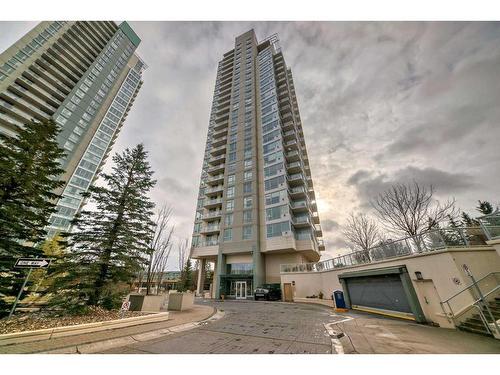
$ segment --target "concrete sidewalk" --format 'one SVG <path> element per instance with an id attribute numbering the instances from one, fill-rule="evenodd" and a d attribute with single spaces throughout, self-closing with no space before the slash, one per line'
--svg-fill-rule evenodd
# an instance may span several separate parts
<path id="1" fill-rule="evenodd" d="M 192 309 L 183 312 L 171 311 L 169 320 L 161 322 L 151 323 L 122 328 L 112 329 L 104 331 L 51 339 L 34 342 L 15 344 L 0 347 L 0 354 L 45 353 L 43 352 L 64 353 L 76 353 L 83 352 L 77 348 L 89 348 L 92 344 L 106 341 L 108 345 L 112 345 L 114 338 L 121 346 L 125 342 L 122 338 L 130 337 L 130 341 L 135 341 L 131 336 L 140 335 L 143 337 L 161 330 L 173 330 L 178 326 L 184 326 L 187 324 L 202 321 L 212 316 L 216 311 L 212 306 L 193 305 Z"/>
<path id="2" fill-rule="evenodd" d="M 342 314 L 332 313 L 333 322 L 331 328 L 337 332 L 344 332 L 347 336 L 341 339 L 345 353 L 374 354 L 487 354 L 500 353 L 500 341 L 493 338 L 452 329 L 439 328 L 421 324 L 359 312 L 350 311 Z"/>

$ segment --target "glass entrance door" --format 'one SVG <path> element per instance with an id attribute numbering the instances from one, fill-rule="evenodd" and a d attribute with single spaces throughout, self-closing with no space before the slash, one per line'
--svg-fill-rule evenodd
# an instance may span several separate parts
<path id="1" fill-rule="evenodd" d="M 246 281 L 236 281 L 236 299 L 245 299 L 247 298 L 247 294 Z"/>

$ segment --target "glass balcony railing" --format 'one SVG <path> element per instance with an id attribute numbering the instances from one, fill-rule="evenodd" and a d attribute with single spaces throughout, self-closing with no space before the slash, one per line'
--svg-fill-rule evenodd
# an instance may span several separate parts
<path id="1" fill-rule="evenodd" d="M 479 218 L 480 225 L 484 232 L 487 236 L 489 240 L 493 240 L 500 239 L 500 212 L 497 211 L 493 213 Z"/>
<path id="2" fill-rule="evenodd" d="M 359 251 L 337 257 L 316 263 L 290 264 L 285 264 L 281 265 L 281 273 L 296 272 L 318 272 L 364 264 L 390 259 L 422 254 L 449 248 L 463 248 L 479 246 L 487 246 L 488 236 L 483 227 L 463 227 L 461 228 L 446 228 L 429 231 L 417 236 L 409 237 L 393 241 L 389 240 L 382 242 L 378 245 L 365 251 Z M 500 226 L 492 226 L 487 229 L 496 233 L 500 233 Z"/>

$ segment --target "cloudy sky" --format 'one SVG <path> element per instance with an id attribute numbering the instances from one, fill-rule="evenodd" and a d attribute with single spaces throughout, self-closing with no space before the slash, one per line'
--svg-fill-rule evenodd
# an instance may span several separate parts
<path id="1" fill-rule="evenodd" d="M 114 150 L 118 151 L 142 141 L 147 146 L 158 183 L 153 194 L 155 202 L 171 204 L 175 212 L 177 239 L 189 237 L 191 233 L 217 64 L 225 52 L 234 47 L 234 37 L 254 27 L 259 40 L 278 32 L 287 65 L 292 68 L 327 249 L 325 257 L 341 253 L 345 248 L 340 229 L 350 212 L 370 212 L 369 199 L 395 182 L 418 181 L 435 185 L 438 199 L 455 197 L 460 208 L 472 212 L 479 198 L 498 203 L 500 199 L 500 23 L 430 22 L 421 23 L 411 22 L 130 22 L 142 40 L 138 52 L 149 67 L 144 76 L 144 84 Z M 0 22 L 0 50 L 4 49 L 32 27 L 34 23 Z M 172 258 L 172 269 L 177 262 Z"/>

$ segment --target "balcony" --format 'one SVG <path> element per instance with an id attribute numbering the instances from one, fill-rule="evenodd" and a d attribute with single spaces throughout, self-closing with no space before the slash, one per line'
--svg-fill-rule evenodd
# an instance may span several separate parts
<path id="1" fill-rule="evenodd" d="M 216 175 L 207 179 L 206 183 L 211 186 L 218 185 L 220 185 L 224 180 L 224 173 L 222 173 L 217 175 Z"/>
<path id="2" fill-rule="evenodd" d="M 325 249 L 325 245 L 323 240 L 319 239 L 318 242 L 318 247 L 319 251 L 324 251 Z"/>
<path id="3" fill-rule="evenodd" d="M 216 116 L 214 121 L 215 121 L 216 124 L 219 124 L 228 120 L 229 118 L 229 111 L 227 111 L 227 112 L 219 116 Z"/>
<path id="4" fill-rule="evenodd" d="M 305 164 L 307 165 L 304 165 L 304 170 L 306 174 L 306 176 L 310 177 L 311 175 L 311 173 L 309 165 Z"/>
<path id="5" fill-rule="evenodd" d="M 290 204 L 291 207 L 293 212 L 306 212 L 309 210 L 308 206 L 307 201 L 292 201 Z"/>
<path id="6" fill-rule="evenodd" d="M 206 213 L 202 215 L 202 220 L 205 221 L 211 221 L 216 220 L 221 218 L 222 214 L 222 210 L 216 210 L 218 211 L 213 211 Z"/>
<path id="7" fill-rule="evenodd" d="M 295 173 L 297 174 L 288 175 L 287 179 L 289 183 L 290 186 L 304 185 L 305 183 L 305 179 L 303 174 L 301 173 Z"/>
<path id="8" fill-rule="evenodd" d="M 296 150 L 298 148 L 298 144 L 296 138 L 285 143 L 285 146 L 287 150 Z"/>
<path id="9" fill-rule="evenodd" d="M 212 175 L 215 174 L 222 172 L 223 172 L 225 168 L 225 164 L 223 163 L 221 164 L 217 164 L 217 165 L 212 167 L 207 170 L 207 173 Z"/>
<path id="10" fill-rule="evenodd" d="M 283 133 L 283 137 L 284 141 L 287 141 L 292 140 L 296 138 L 296 134 L 295 130 L 290 130 Z"/>
<path id="11" fill-rule="evenodd" d="M 292 162 L 300 160 L 300 155 L 299 151 L 290 151 L 285 154 L 285 156 L 288 162 Z"/>
<path id="12" fill-rule="evenodd" d="M 203 226 L 200 232 L 202 234 L 212 234 L 220 232 L 220 225 L 206 225 L 208 226 Z"/>
<path id="13" fill-rule="evenodd" d="M 223 129 L 228 126 L 227 122 L 216 123 L 214 122 L 212 127 L 214 132 L 217 132 Z M 213 118 L 214 120 L 215 118 L 215 114 Z M 212 117 L 211 118 L 212 120 Z"/>
<path id="14" fill-rule="evenodd" d="M 211 143 L 212 147 L 216 147 L 225 146 L 227 142 L 227 136 L 222 136 L 224 137 L 214 139 L 213 138 Z"/>
<path id="15" fill-rule="evenodd" d="M 217 165 L 223 163 L 224 163 L 226 155 L 224 154 L 222 155 L 220 155 L 212 157 L 209 159 L 209 163 L 212 165 Z"/>
<path id="16" fill-rule="evenodd" d="M 223 192 L 224 186 L 222 185 L 217 185 L 217 186 L 210 188 L 206 188 L 205 191 L 205 195 L 208 196 L 212 196 L 220 194 Z"/>
<path id="17" fill-rule="evenodd" d="M 218 239 L 214 239 L 214 240 L 203 241 L 202 240 L 200 248 L 201 247 L 218 246 L 219 242 Z"/>
<path id="18" fill-rule="evenodd" d="M 219 199 L 214 199 L 206 200 L 204 203 L 204 208 L 210 209 L 211 208 L 216 208 L 214 207 L 222 206 L 222 202 L 223 202 L 222 198 L 217 198 Z"/>
<path id="19" fill-rule="evenodd" d="M 314 224 L 319 224 L 320 220 L 319 221 L 319 216 L 317 212 L 313 212 L 312 215 L 312 219 Z"/>
<path id="20" fill-rule="evenodd" d="M 317 211 L 317 204 L 316 200 L 311 200 L 310 202 L 311 208 L 312 210 Z"/>
<path id="21" fill-rule="evenodd" d="M 287 112 L 283 114 L 282 115 L 281 117 L 284 124 L 283 125 L 283 129 L 286 130 L 292 126 L 293 126 L 293 121 L 293 116 L 291 112 Z M 291 122 L 292 124 L 290 125 L 287 124 Z"/>
<path id="22" fill-rule="evenodd" d="M 288 132 L 286 131 L 290 130 L 294 129 L 294 124 L 292 120 L 293 119 L 288 119 L 288 121 L 284 121 L 282 123 L 282 127 L 283 131 Z M 291 117 L 289 116 L 288 116 L 286 117 Z M 284 120 L 284 118 L 282 119 Z"/>
<path id="23" fill-rule="evenodd" d="M 212 144 L 219 141 L 219 138 L 224 137 L 227 135 L 228 129 L 227 124 L 228 123 L 224 124 L 224 128 L 223 126 L 220 131 L 214 131 L 214 133 L 212 133 Z M 225 139 L 224 140 L 225 142 Z"/>
<path id="24" fill-rule="evenodd" d="M 312 178 L 309 174 L 307 177 L 306 175 L 306 180 L 309 187 L 313 187 L 313 183 Z"/>
<path id="25" fill-rule="evenodd" d="M 309 197 L 310 199 L 314 200 L 315 198 L 315 193 L 313 189 L 314 188 L 308 188 L 307 193 L 308 191 Z"/>
<path id="26" fill-rule="evenodd" d="M 224 144 L 218 147 L 214 147 L 210 150 L 210 154 L 213 156 L 216 156 L 222 154 L 226 152 L 226 145 Z"/>
<path id="27" fill-rule="evenodd" d="M 306 198 L 307 196 L 305 188 L 303 186 L 299 186 L 297 187 L 296 187 L 289 189 L 289 193 L 290 195 L 293 199 L 302 198 Z"/>
<path id="28" fill-rule="evenodd" d="M 292 220 L 293 225 L 297 228 L 302 228 L 309 227 L 312 225 L 311 220 L 309 216 L 300 216 L 298 217 L 294 217 Z"/>
<path id="29" fill-rule="evenodd" d="M 290 174 L 297 173 L 301 171 L 303 167 L 302 162 L 300 161 L 296 161 L 287 164 L 287 172 Z"/>
<path id="30" fill-rule="evenodd" d="M 323 233 L 322 235 L 322 229 L 320 224 L 315 224 L 314 227 L 315 235 L 318 237 L 322 237 Z"/>

